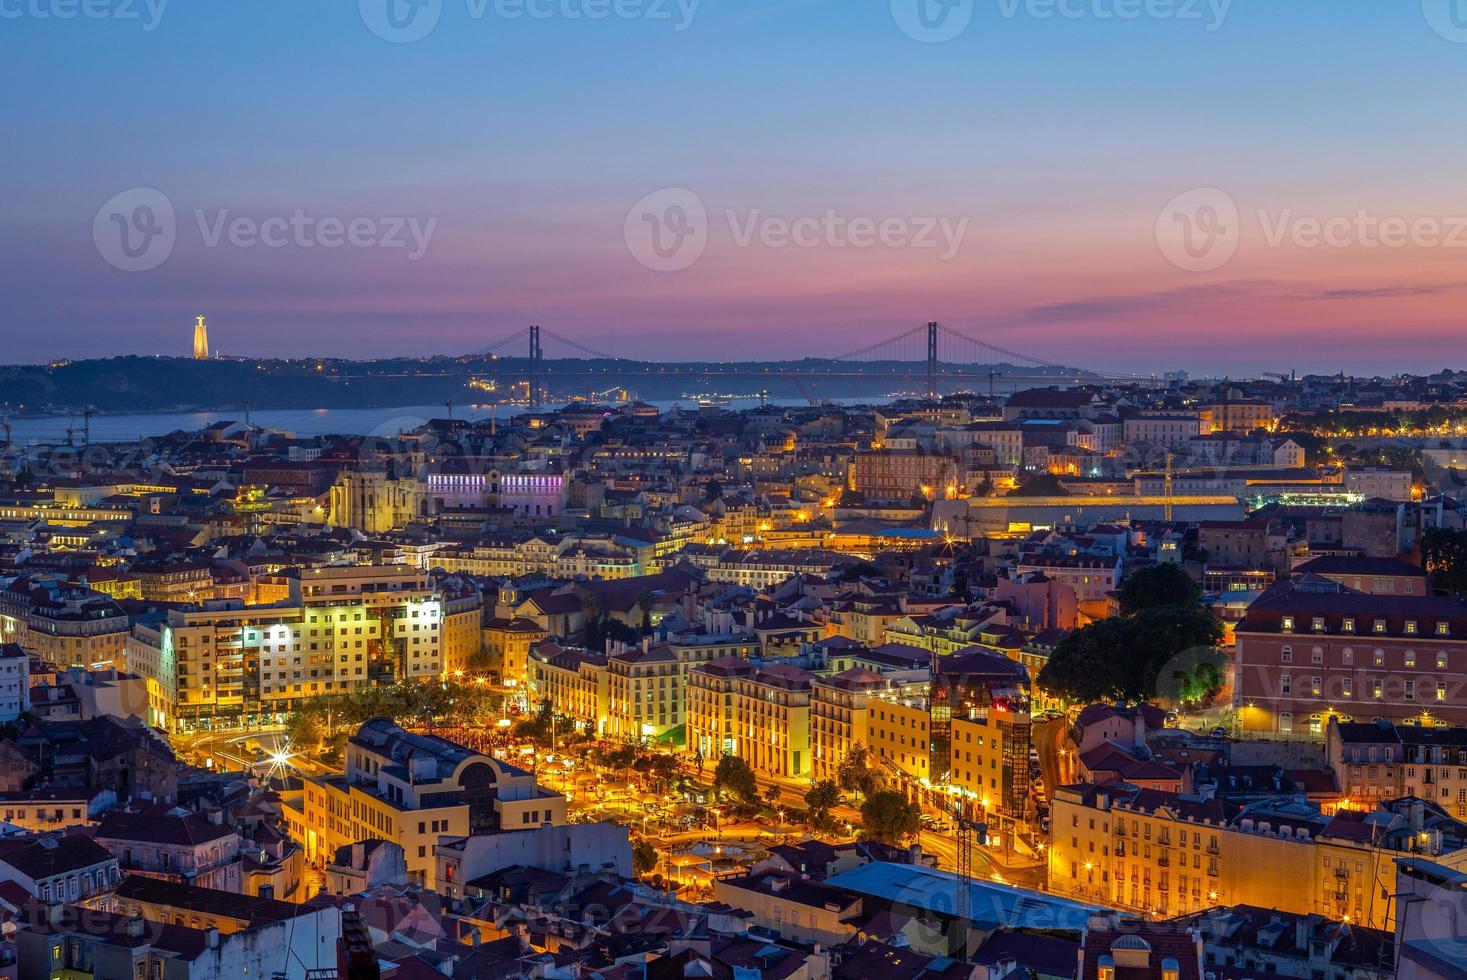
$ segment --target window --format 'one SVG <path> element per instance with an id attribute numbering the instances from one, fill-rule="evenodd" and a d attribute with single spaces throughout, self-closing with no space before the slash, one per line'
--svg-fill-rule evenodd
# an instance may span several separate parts
<path id="1" fill-rule="evenodd" d="M 1450 624 L 1446 622 L 1441 622 L 1436 625 L 1436 634 L 1439 636 L 1450 636 Z"/>
<path id="2" fill-rule="evenodd" d="M 1355 631 L 1355 620 L 1348 617 L 1342 620 L 1341 632 L 1352 633 Z"/>
<path id="3" fill-rule="evenodd" d="M 1281 663 L 1292 663 L 1292 648 L 1288 646 L 1281 647 Z"/>
<path id="4" fill-rule="evenodd" d="M 1295 621 L 1293 616 L 1284 616 L 1282 619 L 1281 629 L 1285 632 L 1292 632 L 1295 627 Z"/>
<path id="5" fill-rule="evenodd" d="M 1405 622 L 1405 633 L 1408 635 L 1416 635 L 1418 632 L 1418 623 L 1413 620 Z"/>

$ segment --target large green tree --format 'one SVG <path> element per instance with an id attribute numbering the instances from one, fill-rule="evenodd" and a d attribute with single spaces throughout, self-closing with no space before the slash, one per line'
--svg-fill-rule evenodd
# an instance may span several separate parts
<path id="1" fill-rule="evenodd" d="M 881 776 L 873 764 L 870 751 L 861 743 L 856 743 L 848 751 L 837 767 L 836 782 L 841 789 L 867 798 L 882 787 L 883 783 Z"/>
<path id="2" fill-rule="evenodd" d="M 1141 568 L 1126 578 L 1119 592 L 1119 601 L 1122 615 L 1129 616 L 1160 606 L 1196 607 L 1202 597 L 1202 590 L 1180 565 L 1167 563 Z"/>
<path id="3" fill-rule="evenodd" d="M 862 826 L 860 835 L 864 838 L 894 845 L 920 830 L 920 809 L 899 792 L 892 790 L 880 790 L 867 797 L 861 807 Z"/>
<path id="4" fill-rule="evenodd" d="M 750 803 L 755 801 L 758 795 L 758 787 L 756 778 L 752 770 L 743 759 L 727 753 L 720 760 L 715 770 L 713 783 L 714 789 L 721 794 L 729 796 L 739 803 Z"/>
<path id="5" fill-rule="evenodd" d="M 814 783 L 805 795 L 805 801 L 810 813 L 812 822 L 819 826 L 828 822 L 831 810 L 839 803 L 840 797 L 839 787 L 833 780 L 822 780 Z"/>
<path id="6" fill-rule="evenodd" d="M 1059 643 L 1038 678 L 1038 683 L 1047 690 L 1076 703 L 1091 703 L 1114 700 L 1147 701 L 1170 689 L 1175 671 L 1184 669 L 1188 676 L 1195 670 L 1199 651 L 1211 651 L 1222 639 L 1222 625 L 1203 609 L 1160 605 L 1135 615 L 1109 618 L 1074 631 Z"/>
<path id="7" fill-rule="evenodd" d="M 1435 589 L 1445 594 L 1458 596 L 1467 594 L 1467 531 L 1444 528 L 1431 528 L 1423 533 L 1421 545 L 1423 563 Z"/>

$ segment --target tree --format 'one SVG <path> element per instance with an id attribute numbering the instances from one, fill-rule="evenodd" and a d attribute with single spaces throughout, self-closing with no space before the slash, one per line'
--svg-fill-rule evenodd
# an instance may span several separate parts
<path id="1" fill-rule="evenodd" d="M 814 783 L 804 797 L 812 820 L 817 826 L 826 824 L 829 820 L 831 810 L 839 803 L 840 797 L 839 787 L 833 780 L 822 780 Z"/>
<path id="2" fill-rule="evenodd" d="M 720 760 L 715 770 L 713 788 L 719 793 L 731 796 L 735 801 L 746 804 L 754 802 L 758 795 L 758 787 L 756 778 L 752 770 L 743 759 L 727 753 Z"/>
<path id="3" fill-rule="evenodd" d="M 1120 590 L 1119 597 L 1122 616 L 1132 616 L 1149 609 L 1164 606 L 1195 607 L 1201 602 L 1202 590 L 1179 564 L 1159 564 L 1140 569 L 1125 579 Z"/>
<path id="4" fill-rule="evenodd" d="M 896 845 L 920 829 L 920 809 L 895 790 L 880 790 L 867 798 L 861 807 L 862 824 L 861 835 L 864 839 L 875 840 L 887 844 Z"/>
<path id="5" fill-rule="evenodd" d="M 633 847 L 633 871 L 638 876 L 643 876 L 649 874 L 656 868 L 659 858 L 658 849 L 649 841 L 644 839 L 636 842 Z"/>
<path id="6" fill-rule="evenodd" d="M 777 785 L 771 784 L 764 792 L 763 797 L 766 803 L 772 807 L 779 803 L 781 796 L 781 790 Z"/>
<path id="7" fill-rule="evenodd" d="M 848 792 L 856 793 L 863 797 L 868 797 L 882 787 L 881 775 L 872 767 L 869 750 L 862 743 L 857 743 L 852 746 L 837 768 L 836 781 L 840 788 Z"/>
<path id="8" fill-rule="evenodd" d="M 1083 704 L 1114 700 L 1141 701 L 1151 700 L 1162 690 L 1163 675 L 1185 660 L 1189 674 L 1200 651 L 1211 651 L 1222 639 L 1222 625 L 1203 609 L 1161 605 L 1130 617 L 1112 617 L 1075 630 L 1059 642 L 1039 676 L 1038 683 L 1047 690 L 1070 701 Z"/>
<path id="9" fill-rule="evenodd" d="M 1059 477 L 1053 474 L 1044 473 L 1034 475 L 1026 480 L 1009 495 L 1016 497 L 1051 497 L 1070 496 L 1069 491 L 1064 488 Z"/>
<path id="10" fill-rule="evenodd" d="M 1467 531 L 1445 528 L 1431 528 L 1424 532 L 1421 539 L 1422 559 L 1426 571 L 1430 574 L 1433 587 L 1440 593 L 1459 596 L 1467 593 Z"/>

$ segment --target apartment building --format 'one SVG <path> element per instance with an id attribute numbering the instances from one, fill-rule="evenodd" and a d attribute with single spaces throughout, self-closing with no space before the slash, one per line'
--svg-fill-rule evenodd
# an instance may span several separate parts
<path id="1" fill-rule="evenodd" d="M 607 670 L 607 659 L 604 655 L 580 649 L 562 647 L 554 642 L 542 642 L 530 650 L 526 669 L 529 699 L 535 706 L 548 700 L 556 713 L 579 721 L 592 723 L 599 734 L 605 729 L 609 715 L 609 676 Z"/>
<path id="2" fill-rule="evenodd" d="M 409 733 L 388 719 L 374 719 L 363 724 L 347 744 L 344 772 L 339 775 L 306 778 L 300 809 L 286 805 L 287 823 L 312 866 L 324 868 L 342 847 L 367 839 L 389 840 L 403 849 L 411 883 L 436 889 L 434 847 L 443 837 L 503 833 L 565 823 L 566 798 L 541 788 L 531 773 L 436 736 Z"/>
<path id="3" fill-rule="evenodd" d="M 489 672 L 505 687 L 523 687 L 527 683 L 531 649 L 549 637 L 548 631 L 538 623 L 522 617 L 496 617 L 482 624 L 481 648 L 484 662 Z"/>
<path id="4" fill-rule="evenodd" d="M 55 575 L 18 576 L 0 590 L 0 643 L 15 643 L 49 663 L 65 667 L 122 666 L 125 662 L 129 624 L 128 617 L 112 597 L 85 587 L 74 585 Z"/>
<path id="5" fill-rule="evenodd" d="M 810 729 L 812 759 L 812 778 L 816 780 L 833 779 L 841 762 L 855 745 L 869 746 L 869 702 L 890 686 L 888 681 L 872 671 L 857 666 L 829 676 L 817 677 L 811 683 Z"/>
<path id="6" fill-rule="evenodd" d="M 1409 796 L 1431 801 L 1459 819 L 1467 819 L 1467 728 L 1352 722 L 1329 719 L 1325 740 L 1327 762 L 1336 774 L 1344 805 L 1357 809 L 1369 808 L 1383 801 Z"/>
<path id="7" fill-rule="evenodd" d="M 238 892 L 243 886 L 243 862 L 240 835 L 224 822 L 222 811 L 217 810 L 210 816 L 176 807 L 157 804 L 129 810 L 113 810 L 103 816 L 95 831 L 95 839 L 115 855 L 124 874 L 158 878 L 202 887 Z"/>
<path id="8" fill-rule="evenodd" d="M 654 739 L 683 724 L 687 667 L 673 650 L 665 644 L 652 645 L 645 639 L 642 646 L 613 652 L 606 661 L 608 705 L 605 735 L 629 740 Z"/>
<path id="9" fill-rule="evenodd" d="M 1323 734 L 1328 719 L 1467 725 L 1467 691 L 1462 690 L 1467 670 L 1467 607 L 1450 598 L 1373 594 L 1356 591 L 1322 578 L 1311 577 L 1277 584 L 1255 599 L 1235 629 L 1235 703 L 1244 731 Z"/>
<path id="10" fill-rule="evenodd" d="M 781 779 L 808 777 L 812 767 L 810 733 L 813 674 L 802 669 L 780 664 L 765 667 L 727 656 L 692 668 L 688 673 L 686 752 L 713 762 L 726 753 L 739 756 L 755 770 Z"/>
<path id="11" fill-rule="evenodd" d="M 1391 928 L 1395 912 L 1390 889 L 1380 883 L 1394 881 L 1396 859 L 1419 855 L 1459 868 L 1467 864 L 1467 828 L 1432 804 L 1412 798 L 1393 801 L 1373 813 L 1342 810 L 1329 817 L 1313 806 L 1288 797 L 1240 805 L 1219 800 L 1113 783 L 1102 787 L 1091 784 L 1058 788 L 1054 794 L 1049 872 L 1051 892 L 1140 912 L 1175 916 L 1217 906 L 1254 905 L 1299 914 L 1314 914 L 1379 929 Z"/>
<path id="12" fill-rule="evenodd" d="M 984 706 L 974 707 L 952 718 L 950 783 L 964 791 L 970 799 L 978 801 L 986 815 L 997 815 L 1000 825 L 1026 820 L 1030 813 L 1030 751 L 1032 726 L 1027 700 L 1000 696 Z"/>
<path id="13" fill-rule="evenodd" d="M 941 496 L 948 484 L 956 481 L 956 468 L 954 459 L 951 455 L 931 453 L 920 449 L 882 449 L 857 454 L 852 458 L 849 486 L 869 500 L 910 501 L 916 494 L 932 499 Z"/>
<path id="14" fill-rule="evenodd" d="M 191 730 L 202 725 L 282 723 L 300 699 L 399 680 L 419 680 L 442 676 L 444 669 L 444 602 L 427 573 L 404 565 L 298 569 L 289 573 L 289 599 L 272 606 L 247 606 L 236 600 L 220 600 L 169 610 L 162 621 L 136 624 L 128 646 L 129 669 L 147 678 L 156 724 L 171 730 Z M 465 609 L 455 615 L 478 615 Z"/>

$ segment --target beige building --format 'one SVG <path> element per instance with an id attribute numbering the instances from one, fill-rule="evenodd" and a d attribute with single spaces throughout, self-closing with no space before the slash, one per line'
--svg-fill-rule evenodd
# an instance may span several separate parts
<path id="1" fill-rule="evenodd" d="M 1251 905 L 1388 929 L 1395 920 L 1390 888 L 1397 858 L 1417 854 L 1459 869 L 1467 864 L 1463 826 L 1432 805 L 1407 798 L 1376 814 L 1341 810 L 1330 818 L 1311 806 L 1289 800 L 1272 800 L 1243 805 L 1115 783 L 1103 787 L 1085 785 L 1055 791 L 1049 866 L 1050 890 L 1057 894 L 1139 912 L 1176 916 L 1216 906 Z"/>
<path id="2" fill-rule="evenodd" d="M 713 764 L 724 754 L 737 755 L 758 772 L 781 779 L 807 779 L 812 769 L 810 725 L 813 673 L 781 664 L 763 668 L 728 656 L 694 668 L 688 673 L 687 753 Z"/>
<path id="3" fill-rule="evenodd" d="M 342 846 L 369 839 L 389 840 L 403 849 L 410 880 L 429 889 L 436 889 L 434 847 L 442 838 L 523 830 L 565 823 L 565 797 L 540 788 L 532 774 L 436 736 L 411 734 L 386 718 L 367 721 L 347 743 L 345 771 L 339 776 L 308 777 L 299 809 L 286 806 L 287 826 L 304 848 L 307 862 L 324 869 Z"/>
<path id="4" fill-rule="evenodd" d="M 481 646 L 484 666 L 503 686 L 513 688 L 523 687 L 527 684 L 530 653 L 534 646 L 548 638 L 548 631 L 533 620 L 517 617 L 497 617 L 483 624 Z"/>
<path id="5" fill-rule="evenodd" d="M 70 584 L 58 576 L 21 576 L 0 592 L 0 643 L 14 643 L 49 663 L 64 667 L 125 666 L 129 619 L 113 598 L 85 587 Z"/>
<path id="6" fill-rule="evenodd" d="M 597 732 L 605 731 L 609 716 L 609 678 L 606 656 L 579 649 L 565 648 L 553 642 L 543 642 L 530 650 L 526 672 L 529 698 L 533 706 L 548 700 L 557 714 L 592 724 Z"/>
<path id="7" fill-rule="evenodd" d="M 420 680 L 441 677 L 444 670 L 444 602 L 426 573 L 403 565 L 314 568 L 290 573 L 290 599 L 276 606 L 247 606 L 235 600 L 205 602 L 198 606 L 169 610 L 164 622 L 137 624 L 128 643 L 128 668 L 148 679 L 151 703 L 161 726 L 174 730 L 222 720 L 252 724 L 281 723 L 298 700 L 398 680 Z"/>

